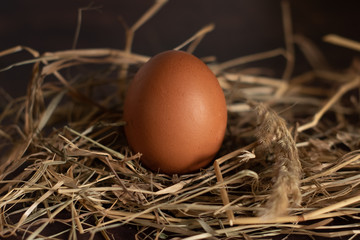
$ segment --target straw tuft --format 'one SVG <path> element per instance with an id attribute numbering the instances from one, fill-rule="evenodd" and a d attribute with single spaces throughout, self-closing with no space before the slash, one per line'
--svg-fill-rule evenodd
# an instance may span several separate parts
<path id="1" fill-rule="evenodd" d="M 299 160 L 297 148 L 294 139 L 287 128 L 285 120 L 279 116 L 274 110 L 268 108 L 263 104 L 257 104 L 255 108 L 258 118 L 258 126 L 256 134 L 263 148 L 265 148 L 272 156 L 274 162 L 271 170 L 274 175 L 272 180 L 274 185 L 271 191 L 269 198 L 266 203 L 264 209 L 259 212 L 259 215 L 266 218 L 273 218 L 288 214 L 288 210 L 289 206 L 294 207 L 298 207 L 301 202 L 301 198 L 300 183 L 302 168 Z"/>

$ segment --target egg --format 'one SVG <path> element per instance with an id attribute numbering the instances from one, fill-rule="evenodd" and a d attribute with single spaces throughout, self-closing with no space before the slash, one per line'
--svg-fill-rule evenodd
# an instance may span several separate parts
<path id="1" fill-rule="evenodd" d="M 204 62 L 193 55 L 182 51 L 171 50 L 157 54 L 142 66 L 131 81 L 127 90 L 124 105 L 125 134 L 129 145 L 132 150 L 142 154 L 140 160 L 146 167 L 154 171 L 169 174 L 182 174 L 195 172 L 209 165 L 220 148 L 225 134 L 227 119 L 227 109 L 224 94 L 216 77 Z"/>

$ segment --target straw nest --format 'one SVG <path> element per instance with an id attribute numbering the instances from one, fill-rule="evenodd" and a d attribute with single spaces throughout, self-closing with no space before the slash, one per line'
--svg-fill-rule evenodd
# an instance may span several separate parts
<path id="1" fill-rule="evenodd" d="M 282 4 L 286 47 L 239 58 L 223 63 L 207 62 L 217 76 L 227 98 L 229 117 L 227 132 L 223 145 L 213 165 L 194 174 L 168 176 L 151 172 L 142 166 L 138 154 L 129 150 L 123 133 L 122 106 L 126 85 L 141 64 L 147 61 L 149 57 L 130 52 L 134 32 L 163 6 L 166 1 L 157 1 L 133 26 L 126 29 L 127 43 L 125 50 L 103 49 L 71 50 L 40 54 L 31 48 L 19 46 L 0 52 L 1 56 L 25 50 L 35 57 L 22 63 L 16 63 L 3 70 L 25 64 L 33 64 L 33 73 L 26 96 L 14 99 L 3 91 L 0 120 L 1 156 L 0 175 L 0 236 L 4 238 L 16 234 L 28 239 L 42 238 L 45 227 L 55 222 L 61 222 L 69 227 L 44 238 L 61 238 L 76 239 L 78 234 L 89 234 L 90 238 L 100 231 L 106 239 L 111 239 L 110 229 L 127 224 L 137 228 L 137 239 L 253 239 L 287 234 L 332 237 L 343 236 L 354 237 L 359 234 L 360 190 L 360 162 L 359 93 L 360 79 L 355 65 L 344 71 L 336 72 L 326 67 L 321 55 L 309 40 L 292 35 L 289 6 L 286 1 Z M 282 79 L 271 78 L 261 72 L 248 72 L 238 65 L 283 55 L 287 61 Z M 303 52 L 314 70 L 293 77 L 295 43 Z M 192 52 L 200 41 L 214 26 L 209 24 L 177 48 Z M 359 51 L 360 43 L 332 35 L 327 35 L 325 41 Z M 69 213 L 69 218 L 65 219 L 57 217 L 64 211 Z"/>

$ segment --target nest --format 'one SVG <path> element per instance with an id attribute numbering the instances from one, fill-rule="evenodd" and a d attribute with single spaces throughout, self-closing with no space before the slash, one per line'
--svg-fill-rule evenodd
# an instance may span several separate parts
<path id="1" fill-rule="evenodd" d="M 25 238 L 76 239 L 82 233 L 92 239 L 100 232 L 107 240 L 112 238 L 111 229 L 123 226 L 132 226 L 137 230 L 136 239 L 252 239 L 285 235 L 301 235 L 328 237 L 355 236 L 359 234 L 360 190 L 360 163 L 359 94 L 360 78 L 355 65 L 341 72 L 326 68 L 321 55 L 310 41 L 292 34 L 288 2 L 282 2 L 286 47 L 239 58 L 224 63 L 208 62 L 209 66 L 217 76 L 227 98 L 229 117 L 226 136 L 220 152 L 212 165 L 196 173 L 170 176 L 151 172 L 141 165 L 140 154 L 129 151 L 123 131 L 122 108 L 126 85 L 136 71 L 150 57 L 130 52 L 134 32 L 163 6 L 166 1 L 158 1 L 132 26 L 126 29 L 127 42 L 125 50 L 103 49 L 70 50 L 40 54 L 31 48 L 19 46 L 0 52 L 0 56 L 26 50 L 35 58 L 8 66 L 5 70 L 25 64 L 33 64 L 33 73 L 26 96 L 14 99 L 2 90 L 2 112 L 0 116 L 1 159 L 0 174 L 0 236 L 4 238 L 15 235 Z M 286 60 L 286 67 L 282 78 L 272 78 L 261 72 L 247 71 L 240 67 L 244 64 L 282 55 Z M 295 42 L 302 50 L 314 70 L 293 77 Z M 176 49 L 194 50 L 201 40 L 215 26 L 209 25 L 201 29 Z M 327 35 L 325 41 L 355 50 L 360 50 L 360 43 L 334 35 Z M 67 227 L 49 236 L 44 236 L 43 230 L 56 221 Z M 67 217 L 59 217 L 65 212 Z"/>

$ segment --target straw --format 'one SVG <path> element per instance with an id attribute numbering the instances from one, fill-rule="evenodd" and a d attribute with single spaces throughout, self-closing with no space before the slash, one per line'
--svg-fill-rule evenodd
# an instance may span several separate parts
<path id="1" fill-rule="evenodd" d="M 341 237 L 354 238 L 359 235 L 360 194 L 360 169 L 359 90 L 360 82 L 358 74 L 351 71 L 336 71 L 328 67 L 319 49 L 308 39 L 294 36 L 291 24 L 291 6 L 289 1 L 282 1 L 285 47 L 233 58 L 223 62 L 213 62 L 214 58 L 207 58 L 209 67 L 216 75 L 225 94 L 228 111 L 227 131 L 222 146 L 213 163 L 195 173 L 172 176 L 147 170 L 141 163 L 141 153 L 132 152 L 127 144 L 123 129 L 123 100 L 128 78 L 151 57 L 132 52 L 131 47 L 136 31 L 160 10 L 166 11 L 166 1 L 157 1 L 131 27 L 127 27 L 126 49 L 71 49 L 41 54 L 29 47 L 17 46 L 0 52 L 0 57 L 6 60 L 7 56 L 22 51 L 30 52 L 29 59 L 15 63 L 10 62 L 1 71 L 29 64 L 34 66 L 25 97 L 13 98 L 2 89 L 2 111 L 0 115 L 0 238 L 17 235 L 27 239 L 47 238 L 62 239 L 65 234 L 68 239 L 77 239 L 77 234 L 87 234 L 92 240 L 98 232 L 106 239 L 113 238 L 107 230 L 126 225 L 136 229 L 136 239 L 251 239 L 280 237 L 286 235 L 334 238 Z M 214 24 L 207 24 L 174 48 L 193 52 L 210 31 L 216 31 Z M 282 76 L 276 76 L 259 67 L 246 68 L 250 62 L 255 67 L 258 61 L 275 58 L 282 55 L 286 61 Z M 299 45 L 313 69 L 294 77 L 296 66 L 295 45 Z M 323 40 L 336 45 L 357 50 L 358 42 L 335 35 L 327 35 Z M 44 230 L 53 222 L 60 222 L 69 228 L 53 232 L 51 236 L 44 236 Z M 81 28 L 81 9 L 74 41 L 74 47 Z M 59 213 L 67 213 L 67 217 L 60 219 Z"/>

